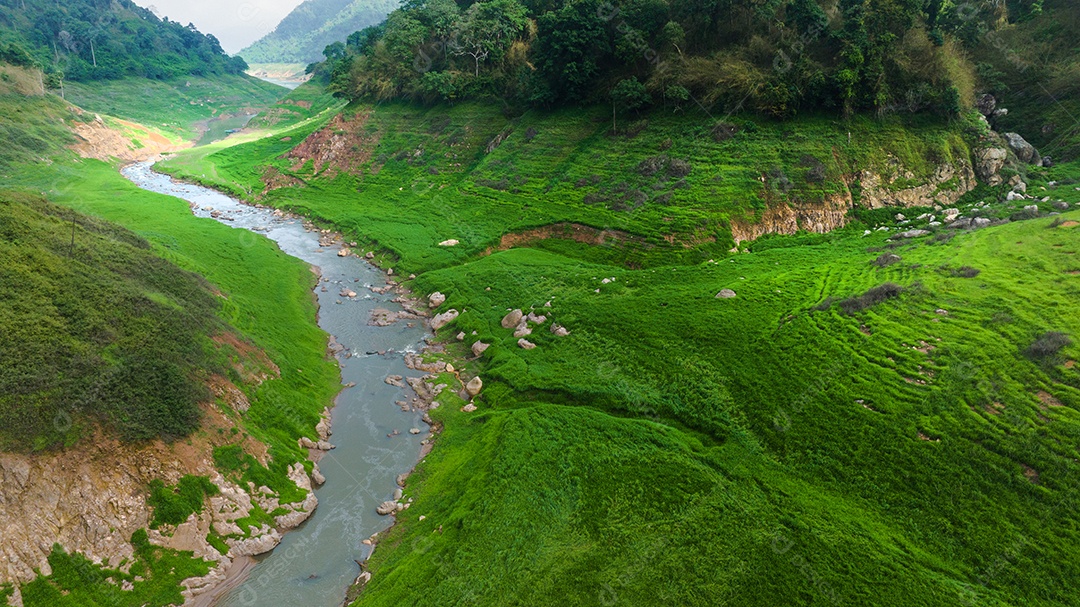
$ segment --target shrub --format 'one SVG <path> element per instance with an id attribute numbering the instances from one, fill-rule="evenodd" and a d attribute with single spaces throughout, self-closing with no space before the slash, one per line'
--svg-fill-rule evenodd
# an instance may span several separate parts
<path id="1" fill-rule="evenodd" d="M 954 277 L 969 278 L 973 278 L 979 275 L 981 271 L 978 269 L 968 266 L 962 266 L 951 271 L 951 272 Z"/>
<path id="2" fill-rule="evenodd" d="M 898 255 L 891 253 L 886 253 L 881 255 L 871 262 L 874 265 L 878 267 L 886 267 L 900 262 L 903 259 Z"/>
<path id="3" fill-rule="evenodd" d="M 161 524 L 178 525 L 184 522 L 191 514 L 201 512 L 205 498 L 210 495 L 216 495 L 220 490 L 207 477 L 184 475 L 175 487 L 166 486 L 160 479 L 154 479 L 150 484 L 150 494 L 148 498 L 148 504 L 154 509 L 154 515 L 149 527 L 158 528 Z"/>
<path id="4" fill-rule="evenodd" d="M 1025 350 L 1025 354 L 1030 358 L 1043 362 L 1052 362 L 1057 359 L 1061 351 L 1072 343 L 1068 335 L 1062 332 L 1047 332 L 1043 334 Z"/>
<path id="5" fill-rule="evenodd" d="M 692 167 L 688 161 L 680 159 L 672 159 L 668 165 L 667 172 L 671 177 L 681 178 L 690 174 Z"/>
<path id="6" fill-rule="evenodd" d="M 839 306 L 842 311 L 848 315 L 852 315 L 885 301 L 899 296 L 903 291 L 902 287 L 893 283 L 885 283 L 870 289 L 860 296 L 849 298 L 840 302 Z"/>
<path id="7" fill-rule="evenodd" d="M 668 156 L 660 154 L 662 155 L 653 156 L 645 159 L 640 162 L 637 168 L 638 173 L 646 177 L 652 176 L 661 171 L 668 163 Z"/>

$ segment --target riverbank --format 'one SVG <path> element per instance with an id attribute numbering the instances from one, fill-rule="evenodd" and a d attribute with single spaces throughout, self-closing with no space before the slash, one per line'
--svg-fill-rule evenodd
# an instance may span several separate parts
<path id="1" fill-rule="evenodd" d="M 418 460 L 429 452 L 434 435 L 418 429 L 433 420 L 426 413 L 440 389 L 431 372 L 445 372 L 448 364 L 424 361 L 440 349 L 425 341 L 414 353 L 399 347 L 376 347 L 372 341 L 357 341 L 356 324 L 361 320 L 366 330 L 395 333 L 415 331 L 418 338 L 426 329 L 430 310 L 395 278 L 392 269 L 382 270 L 368 263 L 374 254 L 357 248 L 339 233 L 283 211 L 230 199 L 216 192 L 209 199 L 201 187 L 168 179 L 169 193 L 189 200 L 193 212 L 200 216 L 208 216 L 232 226 L 255 230 L 279 242 L 284 252 L 312 263 L 318 283 L 314 290 L 317 318 L 329 335 L 328 351 L 337 358 L 346 387 L 337 399 L 330 418 L 316 425 L 318 437 L 299 440 L 312 462 L 318 462 L 311 474 L 317 485 L 323 470 L 329 478 L 317 491 L 320 504 L 314 513 L 326 515 L 326 509 L 337 510 L 326 519 L 342 515 L 341 506 L 326 502 L 325 494 L 340 490 L 331 474 L 339 473 L 342 461 L 349 461 L 347 469 L 354 469 L 354 458 L 341 458 L 342 451 L 351 447 L 348 429 L 339 427 L 339 418 L 347 417 L 351 392 L 368 390 L 372 382 L 393 390 L 408 390 L 407 400 L 396 399 L 397 407 L 384 400 L 387 411 L 415 416 L 410 426 L 391 429 L 381 440 L 407 437 L 417 445 L 406 463 L 377 469 L 387 483 L 404 479 Z M 295 563 L 319 560 L 303 551 L 324 551 L 326 547 L 304 537 L 294 538 L 294 531 L 281 534 L 281 544 L 255 567 L 246 562 L 222 572 L 223 579 L 209 592 L 224 605 L 234 604 L 254 588 L 257 596 L 270 596 L 269 584 L 273 584 L 260 571 L 272 570 L 276 552 L 291 556 L 277 559 Z M 349 376 L 351 365 L 354 371 L 357 360 L 390 361 L 397 358 L 404 371 L 421 371 L 429 375 L 400 379 L 408 373 L 368 374 L 365 382 Z M 349 561 L 363 562 L 371 553 L 360 540 L 385 531 L 385 518 L 369 520 L 375 529 L 344 548 L 361 550 Z M 353 263 L 369 269 L 356 279 L 347 269 Z M 370 491 L 384 504 L 395 492 Z M 355 578 L 355 572 L 337 588 L 342 599 L 349 583 Z M 365 507 L 370 516 L 378 509 L 370 501 Z M 361 519 L 365 513 L 350 511 L 347 517 Z M 309 573 L 311 583 L 328 575 Z M 307 603 L 316 605 L 320 599 L 308 596 Z M 310 243 L 306 245 L 300 237 L 301 229 Z M 329 444 L 331 432 L 335 434 L 333 450 Z M 358 479 L 343 475 L 346 483 Z M 205 602 L 205 592 L 195 598 Z M 388 311 L 394 322 L 386 322 Z M 302 557 L 295 556 L 299 545 Z"/>

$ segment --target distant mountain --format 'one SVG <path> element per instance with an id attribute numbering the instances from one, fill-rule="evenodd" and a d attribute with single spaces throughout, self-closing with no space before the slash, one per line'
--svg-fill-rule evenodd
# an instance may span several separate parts
<path id="1" fill-rule="evenodd" d="M 62 3 L 51 0 L 0 0 L 0 48 L 6 62 L 33 65 L 67 80 L 107 80 L 133 76 L 166 79 L 188 75 L 200 76 L 243 72 L 247 67 L 242 59 L 225 54 L 216 38 L 199 32 L 195 27 L 159 18 L 150 11 L 127 0 L 66 0 Z"/>
<path id="2" fill-rule="evenodd" d="M 275 30 L 239 53 L 249 63 L 309 63 L 322 60 L 322 51 L 328 45 L 337 41 L 344 41 L 351 33 L 382 22 L 386 16 L 400 5 L 400 0 L 306 0 L 283 19 Z"/>

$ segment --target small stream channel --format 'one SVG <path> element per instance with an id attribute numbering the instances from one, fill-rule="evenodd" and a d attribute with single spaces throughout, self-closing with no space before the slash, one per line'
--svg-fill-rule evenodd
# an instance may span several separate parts
<path id="1" fill-rule="evenodd" d="M 219 221 L 240 230 L 257 232 L 275 241 L 282 251 L 320 268 L 323 279 L 315 291 L 320 306 L 319 325 L 346 349 L 337 355 L 344 384 L 356 383 L 338 396 L 332 417 L 334 450 L 327 453 L 319 465 L 328 482 L 316 490 L 319 504 L 311 519 L 289 533 L 272 553 L 259 557 L 244 579 L 211 603 L 220 606 L 261 606 L 304 605 L 310 607 L 340 607 L 347 588 L 361 571 L 356 561 L 365 559 L 372 550 L 361 541 L 391 524 L 391 518 L 376 515 L 375 507 L 393 496 L 396 475 L 412 468 L 419 456 L 422 440 L 429 433 L 418 412 L 404 412 L 394 401 L 410 400 L 411 393 L 383 381 L 389 375 L 421 375 L 405 367 L 404 352 L 419 351 L 426 333 L 422 320 L 409 327 L 404 320 L 386 328 L 367 325 L 372 308 L 402 309 L 391 301 L 395 293 L 377 294 L 368 288 L 385 286 L 386 275 L 360 257 L 337 257 L 338 247 L 320 250 L 318 232 L 308 232 L 300 219 L 276 217 L 272 210 L 246 206 L 223 194 L 200 186 L 175 182 L 168 176 L 154 172 L 150 162 L 133 164 L 122 170 L 124 176 L 143 189 L 181 198 L 191 203 L 194 215 L 208 218 L 215 210 Z M 356 298 L 339 297 L 342 287 L 357 292 Z M 413 427 L 423 430 L 418 436 L 408 433 Z"/>

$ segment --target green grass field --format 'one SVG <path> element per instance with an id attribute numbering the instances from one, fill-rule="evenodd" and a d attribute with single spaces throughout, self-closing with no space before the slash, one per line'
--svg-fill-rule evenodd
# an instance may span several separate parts
<path id="1" fill-rule="evenodd" d="M 171 81 L 161 81 L 137 78 L 89 83 L 69 83 L 66 87 L 66 99 L 85 110 L 127 119 L 165 132 L 182 140 L 194 140 L 201 130 L 199 124 L 219 116 L 258 111 L 273 104 L 288 92 L 285 88 L 247 76 L 222 75 L 211 77 L 192 76 Z"/>
<path id="2" fill-rule="evenodd" d="M 844 123 L 823 118 L 780 124 L 734 118 L 741 134 L 718 143 L 697 119 L 653 114 L 637 137 L 610 137 L 603 111 L 505 117 L 495 109 L 469 105 L 432 109 L 387 105 L 349 108 L 346 115 L 372 112 L 365 121 L 331 122 L 328 131 L 352 155 L 287 157 L 318 125 L 312 124 L 204 154 L 184 153 L 168 163 L 173 173 L 313 216 L 380 250 L 380 264 L 420 275 L 408 283 L 420 296 L 438 290 L 461 315 L 440 332 L 457 367 L 485 379 L 477 413 L 462 413 L 455 398 L 432 414 L 444 426 L 435 448 L 410 479 L 405 495 L 414 499 L 368 564 L 374 576 L 364 590 L 353 589 L 354 605 L 440 604 L 691 605 L 1072 605 L 1079 590 L 1080 562 L 1075 553 L 1080 386 L 1075 339 L 1080 334 L 1077 211 L 1050 219 L 1053 199 L 1078 201 L 1076 164 L 1026 173 L 1044 217 L 896 243 L 895 209 L 858 210 L 847 228 L 829 234 L 763 238 L 730 255 L 725 225 L 777 201 L 759 179 L 776 167 L 792 182 L 788 195 L 814 201 L 840 189 L 842 176 L 858 167 L 887 165 L 890 154 L 922 180 L 937 161 L 967 154 L 965 127 L 862 119 Z M 487 254 L 503 235 L 562 221 L 622 230 L 635 238 L 598 245 L 553 238 Z M 558 338 L 544 324 L 527 337 L 539 347 L 525 351 L 499 322 L 509 308 L 535 309 L 571 331 Z M 962 212 L 997 219 L 1015 216 L 1026 201 L 1004 202 L 1004 192 L 981 187 L 961 200 Z M 690 174 L 677 178 L 640 170 L 658 152 L 690 163 Z M 889 282 L 903 292 L 860 311 L 848 301 Z M 1071 346 L 1031 348 L 1047 334 L 1073 335 Z M 804 154 L 826 166 L 824 181 L 809 180 Z M 618 204 L 627 191 L 651 192 L 637 209 Z M 477 360 L 467 349 L 476 339 L 493 345 Z M 884 267 L 872 262 L 890 252 L 902 259 Z M 262 194 L 267 174 L 285 187 Z M 726 287 L 738 293 L 732 300 L 714 297 Z M 448 237 L 462 240 L 456 248 L 436 246 Z M 488 143 L 509 130 L 506 140 L 488 152 Z"/>

